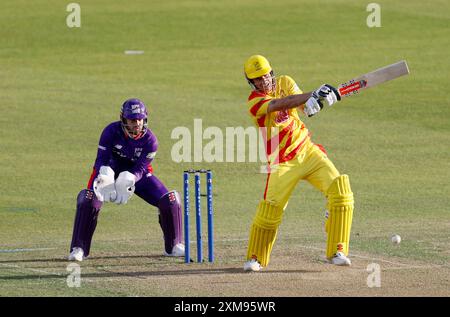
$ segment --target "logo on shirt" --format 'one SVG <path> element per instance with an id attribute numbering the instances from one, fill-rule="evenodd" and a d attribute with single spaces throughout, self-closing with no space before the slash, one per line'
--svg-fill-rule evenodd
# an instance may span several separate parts
<path id="1" fill-rule="evenodd" d="M 142 152 L 143 148 L 135 148 L 135 152 L 134 154 L 135 158 L 139 158 Z"/>
<path id="2" fill-rule="evenodd" d="M 127 154 L 122 153 L 122 151 L 121 150 L 123 146 L 119 144 L 118 144 L 113 147 L 112 152 L 119 157 L 124 158 L 128 157 L 125 155 Z"/>
<path id="3" fill-rule="evenodd" d="M 156 157 L 156 152 L 151 152 L 147 154 L 146 158 L 150 160 L 150 159 L 154 159 L 155 155 Z"/>
<path id="4" fill-rule="evenodd" d="M 289 119 L 289 115 L 288 110 L 284 110 L 282 111 L 278 111 L 278 112 L 275 118 L 275 122 L 276 124 L 280 124 L 287 121 Z"/>

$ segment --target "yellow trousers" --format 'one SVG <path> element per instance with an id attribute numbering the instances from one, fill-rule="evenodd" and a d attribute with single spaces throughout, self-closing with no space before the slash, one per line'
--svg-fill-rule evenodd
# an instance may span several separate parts
<path id="1" fill-rule="evenodd" d="M 308 147 L 302 154 L 290 161 L 278 164 L 267 177 L 266 188 L 264 194 L 264 200 L 268 201 L 285 209 L 292 192 L 300 180 L 306 180 L 326 196 L 327 191 L 334 179 L 340 175 L 335 166 L 327 156 L 322 147 L 309 141 L 309 144 L 304 145 Z"/>
<path id="2" fill-rule="evenodd" d="M 321 191 L 328 200 L 327 207 L 329 211 L 329 216 L 326 226 L 328 237 L 326 255 L 329 259 L 337 252 L 344 252 L 347 256 L 353 208 L 353 197 L 348 180 L 348 176 L 339 174 L 333 163 L 329 159 L 321 146 L 308 141 L 305 145 L 305 150 L 292 160 L 278 164 L 268 175 L 264 195 L 264 200 L 259 203 L 253 223 L 251 228 L 247 255 L 247 259 L 257 259 L 263 267 L 268 265 L 273 245 L 276 239 L 278 228 L 292 192 L 300 180 L 305 180 Z"/>

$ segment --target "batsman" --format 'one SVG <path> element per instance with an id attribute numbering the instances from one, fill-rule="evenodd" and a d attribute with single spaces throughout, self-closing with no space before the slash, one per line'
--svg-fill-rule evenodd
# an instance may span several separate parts
<path id="1" fill-rule="evenodd" d="M 98 216 L 101 208 L 104 203 L 110 202 L 122 205 L 127 203 L 134 193 L 149 204 L 159 209 L 159 222 L 163 233 L 164 243 L 164 256 L 184 256 L 184 246 L 181 242 L 182 238 L 181 207 L 179 194 L 175 191 L 169 191 L 161 181 L 153 174 L 152 162 L 156 155 L 158 144 L 157 138 L 147 126 L 148 114 L 145 104 L 140 99 L 128 99 L 123 103 L 120 113 L 120 120 L 109 124 L 102 132 L 98 147 L 96 160 L 86 189 L 81 190 L 77 198 L 77 207 L 70 250 L 69 260 L 81 261 L 89 255 L 93 236 L 97 223 Z"/>
<path id="2" fill-rule="evenodd" d="M 300 180 L 305 180 L 324 194 L 327 200 L 325 228 L 327 235 L 326 257 L 331 264 L 348 266 L 352 263 L 348 257 L 350 233 L 354 203 L 348 175 L 340 174 L 321 145 L 314 143 L 307 128 L 298 115 L 302 113 L 310 117 L 316 115 L 326 103 L 330 106 L 340 100 L 340 95 L 334 86 L 325 84 L 310 93 L 303 93 L 292 78 L 286 75 L 275 77 L 273 69 L 266 58 L 260 55 L 253 55 L 244 64 L 245 76 L 252 90 L 248 99 L 248 111 L 255 125 L 264 131 L 266 142 L 266 152 L 268 160 L 268 171 L 263 198 L 259 203 L 250 231 L 246 261 L 244 265 L 244 271 L 259 271 L 268 265 L 271 253 L 283 215 L 292 192 Z"/>

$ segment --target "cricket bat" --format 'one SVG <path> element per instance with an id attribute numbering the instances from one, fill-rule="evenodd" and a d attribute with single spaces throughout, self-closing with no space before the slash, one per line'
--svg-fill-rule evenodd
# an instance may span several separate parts
<path id="1" fill-rule="evenodd" d="M 392 64 L 376 70 L 353 79 L 349 81 L 338 86 L 338 90 L 341 97 L 347 97 L 356 94 L 360 91 L 394 79 L 409 74 L 409 70 L 406 61 L 399 61 L 399 62 Z"/>

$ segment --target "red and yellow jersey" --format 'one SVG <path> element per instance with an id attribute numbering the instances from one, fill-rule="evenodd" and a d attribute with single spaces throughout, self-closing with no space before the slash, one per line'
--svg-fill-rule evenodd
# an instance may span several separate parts
<path id="1" fill-rule="evenodd" d="M 309 133 L 303 122 L 299 119 L 297 108 L 293 108 L 286 110 L 267 113 L 269 103 L 272 99 L 281 98 L 291 95 L 303 93 L 292 78 L 288 76 L 281 76 L 276 79 L 276 91 L 274 95 L 270 95 L 257 91 L 253 91 L 248 98 L 248 106 L 249 112 L 256 126 L 263 129 L 262 134 L 266 142 L 266 153 L 270 164 L 282 163 L 293 159 L 305 150 L 304 146 L 309 140 Z"/>

